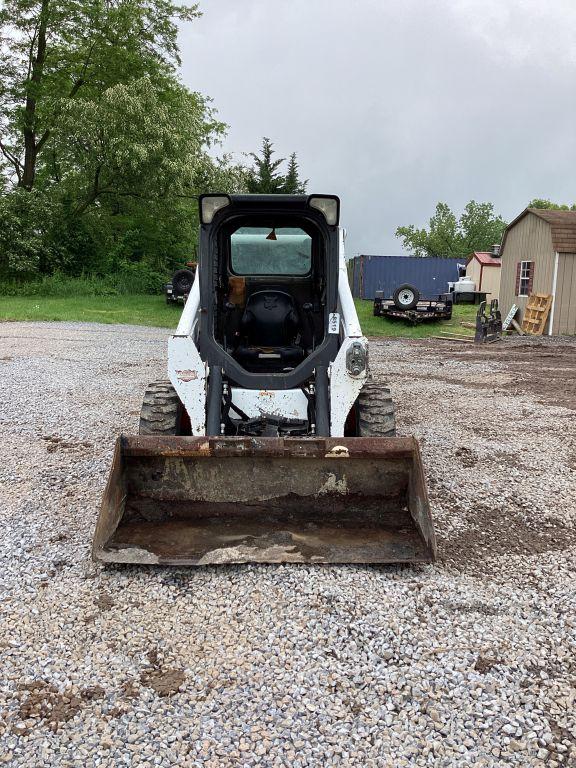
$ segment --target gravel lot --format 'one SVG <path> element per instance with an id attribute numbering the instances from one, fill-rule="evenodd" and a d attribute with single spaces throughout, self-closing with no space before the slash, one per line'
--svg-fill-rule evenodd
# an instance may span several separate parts
<path id="1" fill-rule="evenodd" d="M 488 349 L 448 342 L 381 340 L 371 345 L 372 370 L 389 381 L 398 405 L 399 432 L 420 438 L 440 548 L 440 562 L 427 567 L 229 566 L 193 570 L 140 567 L 100 568 L 89 561 L 89 546 L 116 434 L 135 431 L 144 385 L 164 374 L 166 331 L 139 327 L 44 323 L 0 324 L 0 515 L 3 545 L 0 551 L 0 762 L 13 766 L 333 766 L 576 766 L 576 341 L 561 340 L 509 340 Z"/>

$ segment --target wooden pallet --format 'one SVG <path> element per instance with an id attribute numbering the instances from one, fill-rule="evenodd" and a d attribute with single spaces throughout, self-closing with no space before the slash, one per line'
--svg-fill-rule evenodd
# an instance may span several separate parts
<path id="1" fill-rule="evenodd" d="M 522 322 L 522 330 L 526 333 L 532 335 L 542 335 L 550 311 L 552 300 L 552 295 L 534 293 L 529 296 L 527 305 L 524 311 Z"/>

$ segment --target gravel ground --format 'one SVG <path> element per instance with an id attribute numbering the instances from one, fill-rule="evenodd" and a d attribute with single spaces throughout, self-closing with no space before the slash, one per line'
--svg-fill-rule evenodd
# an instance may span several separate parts
<path id="1" fill-rule="evenodd" d="M 563 340 L 509 340 L 487 349 L 442 342 L 374 341 L 370 355 L 375 373 L 389 381 L 398 403 L 399 434 L 416 434 L 421 441 L 440 548 L 440 562 L 426 567 L 232 566 L 192 570 L 142 567 L 101 568 L 89 561 L 89 545 L 116 434 L 135 431 L 143 387 L 164 373 L 165 331 L 140 327 L 39 323 L 0 324 L 0 513 L 3 533 L 0 554 L 0 762 L 13 766 L 333 766 L 576 766 L 576 385 L 576 341 Z"/>

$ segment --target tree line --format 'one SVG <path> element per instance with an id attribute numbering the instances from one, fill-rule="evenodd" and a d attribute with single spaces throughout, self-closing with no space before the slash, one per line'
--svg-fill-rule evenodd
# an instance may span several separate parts
<path id="1" fill-rule="evenodd" d="M 400 238 L 405 249 L 410 254 L 422 257 L 458 258 L 464 259 L 475 251 L 490 251 L 494 244 L 500 244 L 507 223 L 500 215 L 496 214 L 492 203 L 480 203 L 472 200 L 466 206 L 459 218 L 445 202 L 438 202 L 434 215 L 430 218 L 428 227 L 419 228 L 414 225 L 401 226 L 396 229 L 396 236 Z M 527 208 L 576 211 L 576 205 L 557 204 L 545 199 L 535 198 L 528 203 Z"/>
<path id="2" fill-rule="evenodd" d="M 197 238 L 197 196 L 205 191 L 303 194 L 308 182 L 301 178 L 296 154 L 277 159 L 271 139 L 264 137 L 259 154 L 251 151 L 242 162 L 214 152 L 228 128 L 218 118 L 209 98 L 184 86 L 179 77 L 178 21 L 192 21 L 201 15 L 197 5 L 175 0 L 4 0 L 0 18 L 0 279 L 34 280 L 56 273 L 73 276 L 123 274 L 127 282 L 148 276 L 151 285 L 157 286 L 169 270 L 191 258 Z M 399 226 L 396 233 L 408 252 L 421 255 L 463 258 L 474 250 L 485 250 L 500 240 L 506 223 L 491 204 L 471 201 L 459 217 L 444 203 L 439 203 L 427 227 Z M 534 200 L 531 205 L 554 208 L 550 201 Z"/>

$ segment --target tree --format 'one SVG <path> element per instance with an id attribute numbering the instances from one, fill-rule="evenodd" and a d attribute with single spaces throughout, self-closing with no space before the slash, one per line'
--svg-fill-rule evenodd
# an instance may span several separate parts
<path id="1" fill-rule="evenodd" d="M 34 186 L 39 156 L 47 151 L 52 140 L 56 123 L 65 103 L 79 97 L 95 99 L 109 87 L 148 75 L 160 78 L 173 74 L 175 64 L 179 63 L 177 41 L 177 20 L 191 19 L 199 15 L 197 6 L 178 5 L 170 0 L 140 0 L 134 3 L 121 0 L 5 0 L 0 15 L 0 43 L 4 52 L 0 69 L 0 109 L 4 119 L 0 127 L 0 150 L 17 179 L 18 185 L 30 190 Z"/>
<path id="2" fill-rule="evenodd" d="M 222 137 L 226 127 L 217 120 L 208 99 L 184 87 L 178 80 L 177 21 L 196 18 L 198 8 L 164 0 L 6 0 L 0 14 L 0 178 L 0 272 L 9 275 L 62 270 L 70 274 L 116 270 L 131 262 L 162 271 L 189 253 L 196 235 L 197 194 L 211 187 L 230 192 L 244 191 L 244 169 L 225 156 L 215 160 L 209 148 Z"/>
<path id="3" fill-rule="evenodd" d="M 565 210 L 576 211 L 576 204 L 573 204 L 570 206 L 566 204 L 557 204 L 545 199 L 539 199 L 538 198 L 531 200 L 528 204 L 527 208 L 532 208 L 554 210 Z"/>
<path id="4" fill-rule="evenodd" d="M 289 160 L 287 173 L 284 182 L 284 192 L 288 194 L 305 194 L 308 181 L 309 180 L 301 181 L 299 177 L 299 166 L 297 162 L 297 158 L 296 153 L 292 153 Z"/>
<path id="5" fill-rule="evenodd" d="M 287 175 L 283 176 L 280 172 L 280 168 L 285 161 L 285 158 L 273 159 L 274 152 L 273 145 L 269 138 L 263 137 L 261 156 L 254 153 L 248 153 L 254 162 L 254 166 L 247 171 L 246 178 L 246 185 L 249 193 L 257 194 L 305 194 L 307 182 L 299 180 L 299 169 L 295 152 L 290 157 Z"/>
<path id="6" fill-rule="evenodd" d="M 501 216 L 495 214 L 493 204 L 470 201 L 458 219 L 446 203 L 437 203 L 435 214 L 430 220 L 428 229 L 419 229 L 412 225 L 397 228 L 396 236 L 402 239 L 403 247 L 417 256 L 427 256 L 464 258 L 474 251 L 488 251 L 494 243 L 499 243 L 506 225 Z"/>

